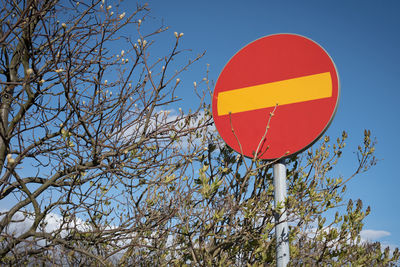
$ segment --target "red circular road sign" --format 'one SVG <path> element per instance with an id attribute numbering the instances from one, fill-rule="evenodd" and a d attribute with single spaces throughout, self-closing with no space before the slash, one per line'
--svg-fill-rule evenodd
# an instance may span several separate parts
<path id="1" fill-rule="evenodd" d="M 333 118 L 336 111 L 339 97 L 339 80 L 337 71 L 333 61 L 324 49 L 313 41 L 303 36 L 292 34 L 277 34 L 258 39 L 243 48 L 231 58 L 222 71 L 217 81 L 213 95 L 212 106 L 214 122 L 219 133 L 226 143 L 237 152 L 251 158 L 274 159 L 295 154 L 304 150 L 310 146 L 325 132 Z"/>

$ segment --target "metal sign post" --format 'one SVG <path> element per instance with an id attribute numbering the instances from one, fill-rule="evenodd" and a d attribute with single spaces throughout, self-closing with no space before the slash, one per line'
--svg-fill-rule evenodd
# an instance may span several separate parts
<path id="1" fill-rule="evenodd" d="M 287 214 L 284 205 L 286 198 L 287 194 L 286 181 L 286 168 L 283 159 L 273 165 L 274 191 L 274 203 L 276 212 L 275 217 L 275 232 L 277 245 L 276 249 L 277 267 L 283 267 L 287 266 L 290 258 L 289 251 L 289 231 L 287 219 Z"/>

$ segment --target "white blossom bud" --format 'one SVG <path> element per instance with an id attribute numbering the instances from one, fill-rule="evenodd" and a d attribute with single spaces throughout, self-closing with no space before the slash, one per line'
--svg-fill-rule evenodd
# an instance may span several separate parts
<path id="1" fill-rule="evenodd" d="M 124 56 L 125 52 L 123 49 L 121 52 L 121 56 Z"/>
<path id="2" fill-rule="evenodd" d="M 11 164 L 15 163 L 15 159 L 11 157 L 13 156 L 10 154 L 8 154 L 7 157 L 8 162 Z"/>
<path id="3" fill-rule="evenodd" d="M 140 26 L 142 21 L 141 20 L 140 18 L 138 21 L 138 26 Z"/>
<path id="4" fill-rule="evenodd" d="M 54 71 L 57 73 L 59 73 L 64 71 L 65 70 L 61 68 Z"/>
<path id="5" fill-rule="evenodd" d="M 64 23 L 61 24 L 64 29 L 68 26 Z"/>
<path id="6" fill-rule="evenodd" d="M 109 80 L 105 80 L 104 83 L 104 85 L 107 85 L 108 81 Z"/>
<path id="7" fill-rule="evenodd" d="M 125 59 L 125 63 L 128 63 L 129 59 Z"/>
<path id="8" fill-rule="evenodd" d="M 180 81 L 180 79 L 178 77 L 176 80 L 177 85 Z"/>
<path id="9" fill-rule="evenodd" d="M 29 68 L 26 70 L 26 74 L 29 76 L 33 74 L 33 69 Z"/>
<path id="10" fill-rule="evenodd" d="M 174 32 L 175 37 L 178 38 L 178 33 L 176 32 Z"/>
<path id="11" fill-rule="evenodd" d="M 42 84 L 46 81 L 43 79 L 42 79 L 38 82 L 41 84 Z"/>
<path id="12" fill-rule="evenodd" d="M 195 83 L 194 81 L 193 83 L 196 88 L 197 84 L 196 81 Z"/>
<path id="13" fill-rule="evenodd" d="M 179 37 L 181 37 L 185 34 L 183 33 L 181 33 L 180 32 Z"/>
<path id="14" fill-rule="evenodd" d="M 110 14 L 111 17 L 114 13 L 113 10 Z"/>
<path id="15" fill-rule="evenodd" d="M 111 9 L 112 7 L 110 4 L 107 8 L 107 10 Z"/>
<path id="16" fill-rule="evenodd" d="M 119 19 L 123 19 L 126 13 L 125 12 L 119 15 Z"/>
<path id="17" fill-rule="evenodd" d="M 240 157 L 240 155 L 237 155 L 236 157 L 236 161 L 239 161 Z"/>
<path id="18" fill-rule="evenodd" d="M 143 46 L 144 46 L 148 43 L 147 42 L 145 39 L 143 42 Z"/>

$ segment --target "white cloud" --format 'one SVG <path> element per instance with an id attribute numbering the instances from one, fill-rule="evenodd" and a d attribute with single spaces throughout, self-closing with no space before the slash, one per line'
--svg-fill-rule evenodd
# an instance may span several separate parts
<path id="1" fill-rule="evenodd" d="M 374 241 L 384 237 L 392 235 L 391 234 L 391 233 L 386 231 L 380 230 L 376 230 L 369 229 L 365 230 L 362 230 L 360 234 L 362 239 L 365 240 L 370 241 Z"/>
<path id="2" fill-rule="evenodd" d="M 53 213 L 49 213 L 42 222 L 37 230 L 41 231 L 41 230 L 47 233 L 51 233 L 55 231 L 61 230 L 61 236 L 66 236 L 71 229 L 76 229 L 80 231 L 88 231 L 92 228 L 79 218 L 75 218 L 67 223 L 60 215 Z M 28 213 L 16 212 L 12 218 L 12 222 L 6 227 L 5 232 L 16 237 L 24 233 L 29 230 L 33 224 L 34 220 L 34 215 Z M 1 220 L 6 214 L 2 214 L 0 217 Z"/>
<path id="3" fill-rule="evenodd" d="M 396 248 L 400 248 L 400 246 L 396 244 L 388 242 L 380 242 L 383 249 L 384 248 L 389 247 L 391 253 L 391 257 Z"/>
<path id="4" fill-rule="evenodd" d="M 153 115 L 150 118 L 149 124 L 146 130 L 147 133 L 158 132 L 160 135 L 156 141 L 158 146 L 169 144 L 174 135 L 178 137 L 171 147 L 175 147 L 181 151 L 189 151 L 194 148 L 200 148 L 204 140 L 192 134 L 187 134 L 190 132 L 194 132 L 198 129 L 212 133 L 217 133 L 214 124 L 209 125 L 204 129 L 202 125 L 206 124 L 209 118 L 202 109 L 194 114 L 184 114 L 181 110 L 177 111 L 173 109 L 169 110 L 161 110 L 155 111 Z M 126 140 L 130 142 L 137 142 L 144 133 L 144 120 L 137 120 L 127 124 L 123 129 L 119 129 L 111 135 L 120 140 Z M 137 108 L 136 113 L 141 112 Z M 154 141 L 155 140 L 150 140 L 150 142 Z"/>

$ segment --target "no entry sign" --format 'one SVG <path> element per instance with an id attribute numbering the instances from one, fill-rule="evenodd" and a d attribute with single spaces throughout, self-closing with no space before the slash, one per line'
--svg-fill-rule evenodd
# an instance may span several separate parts
<path id="1" fill-rule="evenodd" d="M 315 42 L 300 35 L 288 34 L 278 34 L 261 38 L 247 45 L 231 58 L 222 71 L 216 83 L 212 102 L 213 116 L 216 127 L 221 136 L 228 145 L 236 151 L 252 158 L 257 152 L 257 157 L 263 159 L 274 159 L 294 154 L 302 151 L 311 145 L 324 133 L 334 116 L 337 107 L 339 95 L 339 84 L 338 73 L 332 60 L 325 50 Z M 270 117 L 272 111 L 275 116 Z"/>

